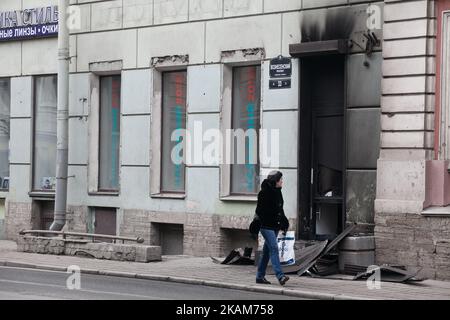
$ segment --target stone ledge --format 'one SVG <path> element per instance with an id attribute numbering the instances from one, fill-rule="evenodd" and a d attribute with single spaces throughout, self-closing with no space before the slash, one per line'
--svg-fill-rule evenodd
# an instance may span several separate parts
<path id="1" fill-rule="evenodd" d="M 385 199 L 381 199 L 377 198 L 375 201 L 375 218 L 379 214 L 386 214 L 384 213 L 393 214 L 415 214 L 419 215 L 423 208 L 424 200 L 405 200 Z"/>
<path id="2" fill-rule="evenodd" d="M 22 252 L 74 256 L 82 253 L 87 256 L 99 259 L 122 261 L 129 261 L 145 263 L 153 261 L 161 261 L 161 247 L 157 246 L 150 246 L 130 244 L 96 243 L 80 241 L 76 241 L 69 239 L 66 240 L 58 238 L 54 238 L 30 236 L 20 236 L 18 239 L 17 251 Z"/>
<path id="3" fill-rule="evenodd" d="M 424 209 L 421 213 L 422 216 L 429 217 L 449 217 L 450 219 L 450 206 L 446 206 L 444 207 L 431 207 Z"/>

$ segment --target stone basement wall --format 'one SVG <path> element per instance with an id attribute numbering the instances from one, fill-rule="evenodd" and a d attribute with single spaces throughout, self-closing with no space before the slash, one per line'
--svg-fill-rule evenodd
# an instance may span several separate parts
<path id="1" fill-rule="evenodd" d="M 232 237 L 232 231 L 238 231 L 247 232 L 249 225 L 254 216 L 235 216 L 196 214 L 184 213 L 163 213 L 151 212 L 143 210 L 123 210 L 123 221 L 120 228 L 121 236 L 128 236 L 133 237 L 137 236 L 145 238 L 145 244 L 155 244 L 156 235 L 157 229 L 152 226 L 152 223 L 165 224 L 179 224 L 183 225 L 184 238 L 183 245 L 183 254 L 202 257 L 213 256 L 224 256 L 228 254 L 227 250 L 232 246 L 238 244 Z M 290 219 L 291 227 L 294 231 L 296 224 L 296 220 Z M 248 234 L 248 244 L 252 242 L 249 232 Z M 256 251 L 257 244 L 255 243 L 254 251 Z M 240 245 L 245 246 L 247 242 Z"/>
<path id="2" fill-rule="evenodd" d="M 65 251 L 65 240 L 61 239 L 53 238 L 42 237 L 26 236 L 19 236 L 17 239 L 17 251 L 21 252 L 36 253 L 43 254 L 64 255 Z"/>
<path id="3" fill-rule="evenodd" d="M 416 214 L 391 214 L 377 213 L 376 218 L 375 236 L 376 238 L 376 265 L 393 264 L 404 265 L 411 268 L 423 268 L 420 275 L 424 276 L 431 279 L 450 280 L 450 218 L 426 217 Z"/>
<path id="4" fill-rule="evenodd" d="M 145 243 L 154 244 L 158 237 L 155 233 L 159 231 L 151 223 L 166 224 L 178 224 L 183 225 L 183 254 L 197 256 L 221 256 L 224 254 L 223 249 L 227 239 L 223 239 L 221 231 L 221 226 L 224 220 L 233 220 L 233 217 L 223 217 L 219 215 L 207 215 L 179 213 L 164 213 L 150 212 L 142 210 L 124 210 L 123 221 L 120 230 L 123 236 L 137 236 L 145 238 Z M 239 223 L 233 226 L 243 230 L 247 229 L 250 222 L 249 218 L 245 217 L 238 217 Z"/>
<path id="5" fill-rule="evenodd" d="M 60 255 L 69 255 L 73 256 L 80 255 L 100 259 L 120 261 L 127 261 L 140 262 L 144 263 L 154 261 L 161 261 L 161 248 L 156 246 L 131 245 L 127 244 L 95 243 L 89 242 L 85 240 L 67 240 L 55 238 L 28 236 L 19 236 L 17 247 L 19 252 Z"/>
<path id="6" fill-rule="evenodd" d="M 66 227 L 68 231 L 73 232 L 87 233 L 89 232 L 87 227 L 88 213 L 88 208 L 83 206 L 68 206 L 68 210 L 66 218 Z"/>
<path id="7" fill-rule="evenodd" d="M 38 221 L 34 221 L 37 217 L 33 218 L 32 211 L 32 203 L 26 203 L 10 202 L 7 207 L 7 211 L 5 215 L 4 226 L 4 238 L 15 241 L 18 239 L 19 231 L 32 229 L 34 224 L 40 225 Z M 67 222 L 66 227 L 68 231 L 88 233 L 87 226 L 87 216 L 88 208 L 81 206 L 69 206 L 67 216 Z"/>
<path id="8" fill-rule="evenodd" d="M 0 219 L 0 240 L 4 240 L 5 237 L 6 239 L 4 224 L 4 219 Z"/>
<path id="9" fill-rule="evenodd" d="M 6 239 L 11 240 L 17 240 L 20 231 L 27 229 L 31 229 L 33 224 L 32 217 L 32 203 L 27 203 L 9 202 L 7 210 L 5 214 L 5 231 Z"/>

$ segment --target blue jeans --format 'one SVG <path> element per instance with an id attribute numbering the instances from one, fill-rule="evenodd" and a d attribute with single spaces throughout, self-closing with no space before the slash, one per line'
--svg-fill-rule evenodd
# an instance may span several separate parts
<path id="1" fill-rule="evenodd" d="M 263 249 L 263 253 L 258 266 L 257 274 L 256 279 L 263 279 L 265 276 L 268 263 L 270 258 L 272 266 L 276 275 L 277 279 L 281 279 L 284 275 L 281 268 L 279 257 L 277 238 L 277 234 L 274 230 L 266 229 L 261 228 L 260 231 L 265 241 Z"/>

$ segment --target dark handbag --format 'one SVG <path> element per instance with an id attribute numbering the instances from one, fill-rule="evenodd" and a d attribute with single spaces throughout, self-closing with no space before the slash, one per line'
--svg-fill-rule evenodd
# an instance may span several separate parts
<path id="1" fill-rule="evenodd" d="M 281 230 L 283 231 L 287 231 L 289 229 L 290 225 L 289 221 L 286 216 L 282 213 L 279 213 L 278 216 L 278 222 Z"/>
<path id="2" fill-rule="evenodd" d="M 253 235 L 258 235 L 259 232 L 261 227 L 261 221 L 259 217 L 255 213 L 255 215 L 252 222 L 250 224 L 249 228 L 249 232 Z"/>

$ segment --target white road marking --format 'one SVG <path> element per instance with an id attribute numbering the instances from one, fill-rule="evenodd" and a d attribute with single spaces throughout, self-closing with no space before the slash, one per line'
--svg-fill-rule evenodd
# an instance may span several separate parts
<path id="1" fill-rule="evenodd" d="M 94 290 L 80 289 L 81 290 L 73 291 L 74 292 L 82 292 L 98 294 L 115 295 L 121 296 L 136 297 L 147 299 L 164 300 L 163 298 L 150 296 L 139 295 L 135 294 L 121 293 L 105 291 L 98 291 Z M 0 279 L 0 283 L 3 282 L 3 283 L 20 284 L 36 286 L 53 287 L 51 288 L 65 289 L 69 291 L 65 286 L 56 285 L 40 283 L 19 281 L 9 280 Z"/>

